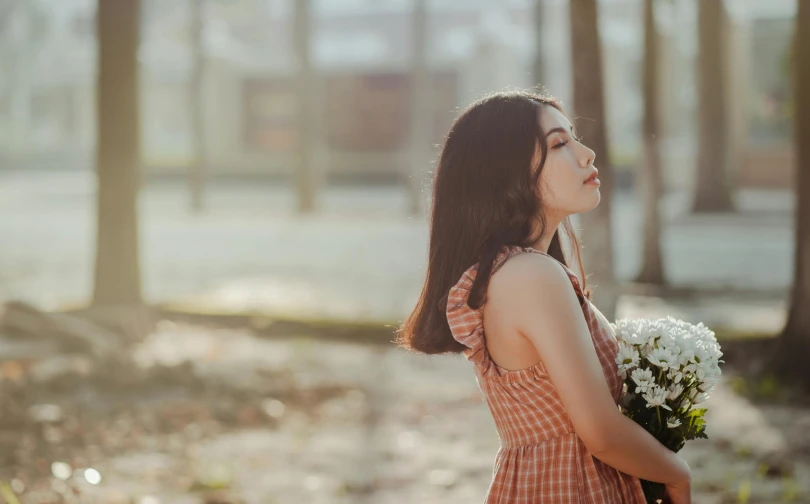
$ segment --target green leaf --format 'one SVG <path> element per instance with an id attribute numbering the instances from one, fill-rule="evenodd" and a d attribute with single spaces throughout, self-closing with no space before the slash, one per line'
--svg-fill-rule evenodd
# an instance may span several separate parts
<path id="1" fill-rule="evenodd" d="M 687 415 L 687 416 L 692 417 L 701 417 L 709 410 L 705 408 L 695 408 L 697 409 L 690 410 Z"/>

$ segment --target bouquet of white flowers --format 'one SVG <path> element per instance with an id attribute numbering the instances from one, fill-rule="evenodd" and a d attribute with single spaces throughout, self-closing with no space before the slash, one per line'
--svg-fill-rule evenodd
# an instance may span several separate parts
<path id="1" fill-rule="evenodd" d="M 617 372 L 624 380 L 621 408 L 623 414 L 638 423 L 672 451 L 678 452 L 687 440 L 706 437 L 704 415 L 707 409 L 695 407 L 708 399 L 711 391 L 720 378 L 721 350 L 714 333 L 701 323 L 695 325 L 670 317 L 662 319 L 622 319 L 611 325 L 619 344 L 619 350 L 616 358 Z M 665 485 L 642 480 L 645 495 L 651 504 L 665 497 Z"/>

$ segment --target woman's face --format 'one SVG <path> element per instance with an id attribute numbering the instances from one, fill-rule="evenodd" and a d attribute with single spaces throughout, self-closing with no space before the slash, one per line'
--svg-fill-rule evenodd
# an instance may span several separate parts
<path id="1" fill-rule="evenodd" d="M 595 153 L 579 141 L 569 120 L 558 110 L 552 106 L 545 105 L 540 107 L 539 118 L 547 138 L 548 150 L 546 161 L 539 178 L 541 195 L 544 212 L 552 214 L 561 219 L 573 214 L 586 212 L 594 208 L 599 204 L 601 197 L 598 183 L 584 183 L 597 171 L 593 165 Z M 538 142 L 534 163 L 539 163 L 541 154 L 540 147 Z"/>

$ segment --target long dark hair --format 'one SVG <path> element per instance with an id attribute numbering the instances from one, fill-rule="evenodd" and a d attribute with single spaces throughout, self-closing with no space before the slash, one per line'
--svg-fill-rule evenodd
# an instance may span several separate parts
<path id="1" fill-rule="evenodd" d="M 407 349 L 429 354 L 463 351 L 466 347 L 452 337 L 446 317 L 447 298 L 449 291 L 469 267 L 478 264 L 478 271 L 468 299 L 469 306 L 477 310 L 483 305 L 494 261 L 500 251 L 507 245 L 529 247 L 545 233 L 546 225 L 538 189 L 538 181 L 547 157 L 548 143 L 538 119 L 541 107 L 550 106 L 564 112 L 560 103 L 552 97 L 525 91 L 509 91 L 491 94 L 470 105 L 454 122 L 444 141 L 434 178 L 430 229 L 428 266 L 425 283 L 415 308 L 397 332 L 396 344 Z M 562 224 L 577 260 L 584 294 L 589 298 L 578 240 L 569 219 L 565 218 Z M 555 230 L 547 253 L 568 267 L 559 235 L 559 230 Z M 541 157 L 537 166 L 532 166 L 538 141 L 541 148 Z"/>

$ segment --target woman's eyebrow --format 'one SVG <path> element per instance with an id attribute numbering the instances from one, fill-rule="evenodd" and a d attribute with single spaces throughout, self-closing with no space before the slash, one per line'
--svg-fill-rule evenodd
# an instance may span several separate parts
<path id="1" fill-rule="evenodd" d="M 570 132 L 564 128 L 562 127 L 556 127 L 551 129 L 544 134 L 547 136 L 549 136 L 554 133 L 568 133 L 576 137 L 576 133 L 573 127 L 571 125 Z"/>

